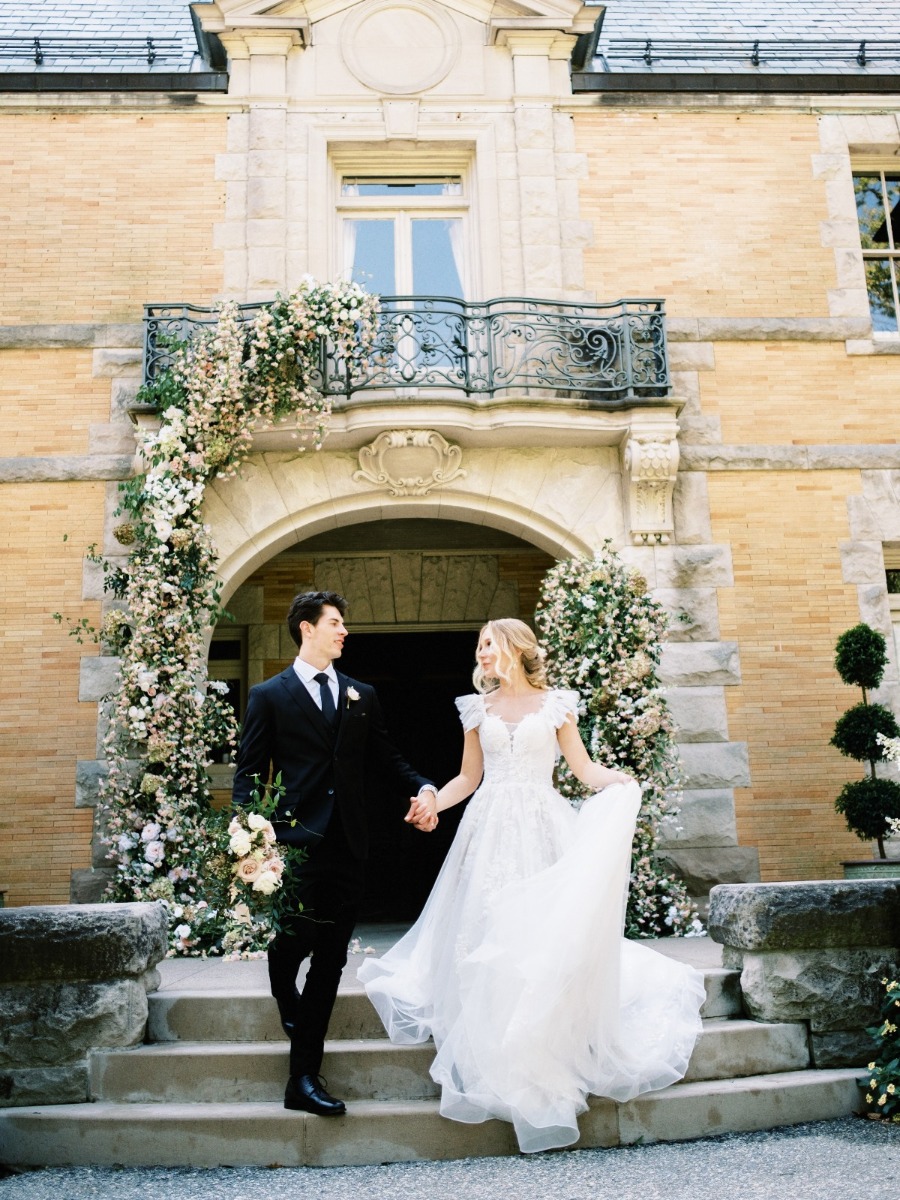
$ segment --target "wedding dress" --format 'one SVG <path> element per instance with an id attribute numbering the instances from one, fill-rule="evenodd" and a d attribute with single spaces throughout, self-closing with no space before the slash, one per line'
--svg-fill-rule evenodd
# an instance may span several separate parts
<path id="1" fill-rule="evenodd" d="M 536 1151 L 573 1144 L 578 1137 L 577 1115 L 587 1109 L 587 1093 L 624 1101 L 682 1078 L 701 1027 L 699 1011 L 705 995 L 702 974 L 622 936 L 631 846 L 641 794 L 637 784 L 615 785 L 588 799 L 577 813 L 551 784 L 558 753 L 557 731 L 578 703 L 576 693 L 551 689 L 539 709 L 511 726 L 490 711 L 480 694 L 456 700 L 465 730 L 478 728 L 484 759 L 483 782 L 471 799 L 421 917 L 384 957 L 366 961 L 358 973 L 393 1042 L 409 1044 L 433 1038 L 438 1051 L 430 1072 L 442 1090 L 440 1112 L 448 1118 L 473 1123 L 496 1117 L 513 1123 L 522 1151 Z"/>

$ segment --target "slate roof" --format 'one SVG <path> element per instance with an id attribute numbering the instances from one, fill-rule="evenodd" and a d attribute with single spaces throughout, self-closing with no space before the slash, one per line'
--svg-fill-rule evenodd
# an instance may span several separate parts
<path id="1" fill-rule="evenodd" d="M 30 0 L 2 0 L 0 7 L 0 73 L 77 74 L 96 72 L 122 74 L 185 74 L 209 70 L 199 52 L 188 0 Z"/>
<path id="2" fill-rule="evenodd" d="M 900 6 L 893 0 L 704 0 L 607 0 L 597 57 L 591 67 L 596 72 L 633 73 L 690 73 L 766 75 L 785 73 L 843 75 L 863 77 L 874 72 L 900 73 Z M 753 62 L 753 45 L 758 39 L 758 63 Z M 861 42 L 865 42 L 862 65 L 858 60 Z"/>

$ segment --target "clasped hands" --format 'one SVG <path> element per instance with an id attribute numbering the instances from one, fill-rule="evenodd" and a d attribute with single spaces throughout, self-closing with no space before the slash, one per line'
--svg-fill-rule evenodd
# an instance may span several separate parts
<path id="1" fill-rule="evenodd" d="M 437 827 L 438 819 L 436 804 L 436 796 L 431 790 L 425 790 L 417 796 L 410 798 L 410 808 L 404 819 L 408 823 L 412 824 L 415 828 L 423 832 L 432 832 Z"/>

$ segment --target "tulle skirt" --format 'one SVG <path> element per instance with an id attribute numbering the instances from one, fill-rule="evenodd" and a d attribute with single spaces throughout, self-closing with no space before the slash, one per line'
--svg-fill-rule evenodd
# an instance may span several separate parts
<path id="1" fill-rule="evenodd" d="M 438 1051 L 430 1072 L 441 1088 L 441 1114 L 470 1124 L 497 1117 L 513 1123 L 521 1149 L 528 1152 L 570 1145 L 579 1139 L 577 1120 L 591 1094 L 624 1101 L 682 1078 L 701 1027 L 699 1012 L 705 996 L 702 973 L 622 937 L 633 833 L 641 796 L 636 784 L 613 786 L 586 801 L 577 814 L 550 786 L 522 781 L 520 788 L 484 785 L 472 800 L 418 923 L 383 958 L 366 961 L 358 973 L 393 1042 L 420 1043 L 432 1035 Z"/>

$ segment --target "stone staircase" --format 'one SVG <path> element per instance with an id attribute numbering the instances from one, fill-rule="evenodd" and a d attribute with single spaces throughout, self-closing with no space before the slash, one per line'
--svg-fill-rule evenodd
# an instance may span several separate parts
<path id="1" fill-rule="evenodd" d="M 510 1127 L 497 1121 L 465 1126 L 439 1117 L 436 1089 L 428 1073 L 433 1047 L 395 1047 L 385 1040 L 379 1021 L 355 979 L 355 971 L 343 986 L 333 1015 L 323 1070 L 330 1090 L 348 1101 L 347 1117 L 324 1119 L 284 1110 L 282 1103 L 289 1053 L 272 1000 L 259 988 L 242 991 L 189 987 L 190 976 L 149 996 L 148 1043 L 134 1049 L 94 1052 L 91 1065 L 91 1103 L 0 1110 L 0 1162 L 12 1165 L 274 1166 L 364 1164 L 423 1159 L 442 1160 L 518 1153 Z M 580 1147 L 606 1147 L 656 1141 L 671 1141 L 836 1117 L 859 1108 L 858 1070 L 810 1070 L 806 1025 L 743 1020 L 738 973 L 707 965 L 703 1031 L 684 1082 L 624 1104 L 595 1098 L 581 1120 Z"/>

